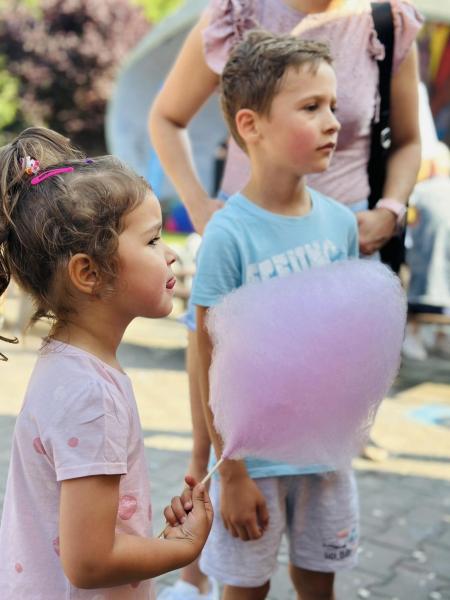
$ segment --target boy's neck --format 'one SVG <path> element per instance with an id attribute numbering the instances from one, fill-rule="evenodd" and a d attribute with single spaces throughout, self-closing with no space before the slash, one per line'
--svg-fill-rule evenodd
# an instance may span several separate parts
<path id="1" fill-rule="evenodd" d="M 74 346 L 86 351 L 92 354 L 107 364 L 117 369 L 122 370 L 116 356 L 116 353 L 128 323 L 119 323 L 112 319 L 106 307 L 102 310 L 92 310 L 92 306 L 87 306 L 84 312 L 82 308 L 78 309 L 78 314 L 68 322 L 55 326 L 52 330 L 50 336 L 55 339 Z"/>
<path id="2" fill-rule="evenodd" d="M 311 209 L 311 200 L 307 190 L 304 177 L 284 176 L 262 170 L 259 172 L 252 166 L 252 173 L 250 179 L 247 184 L 242 190 L 242 194 L 252 202 L 264 209 L 283 216 L 303 216 L 309 213 Z"/>

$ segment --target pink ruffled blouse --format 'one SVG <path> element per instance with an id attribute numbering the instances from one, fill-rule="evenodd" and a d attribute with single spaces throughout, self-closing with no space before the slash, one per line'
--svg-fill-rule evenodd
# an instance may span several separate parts
<path id="1" fill-rule="evenodd" d="M 231 49 L 242 37 L 245 31 L 254 27 L 261 27 L 276 33 L 289 32 L 295 29 L 295 34 L 303 38 L 327 42 L 331 49 L 338 81 L 337 102 L 337 116 L 342 126 L 339 136 L 338 145 L 328 170 L 323 173 L 308 176 L 308 185 L 346 204 L 360 202 L 368 197 L 369 189 L 367 171 L 370 143 L 370 124 L 378 109 L 378 70 L 377 61 L 384 58 L 384 49 L 375 32 L 369 0 L 347 0 L 339 10 L 307 15 L 296 10 L 279 0 L 212 0 L 209 6 L 210 22 L 203 35 L 206 62 L 215 73 L 221 73 Z M 411 4 L 403 0 L 389 0 L 393 8 L 395 40 L 393 67 L 395 72 L 409 51 L 423 22 L 423 18 Z M 242 189 L 249 177 L 249 164 L 248 157 L 231 138 L 222 189 L 228 195 Z"/>

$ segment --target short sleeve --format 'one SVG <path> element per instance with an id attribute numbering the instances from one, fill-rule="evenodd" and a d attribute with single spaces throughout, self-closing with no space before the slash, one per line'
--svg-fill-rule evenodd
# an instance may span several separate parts
<path id="1" fill-rule="evenodd" d="M 246 31 L 257 26 L 254 10 L 254 0 L 211 0 L 206 12 L 210 15 L 209 24 L 203 32 L 203 40 L 205 59 L 211 70 L 220 75 L 231 51 L 234 45 L 240 41 Z"/>
<path id="2" fill-rule="evenodd" d="M 423 17 L 412 4 L 404 0 L 391 0 L 393 16 L 395 41 L 394 47 L 393 70 L 395 72 L 403 61 L 411 48 L 422 26 L 424 21 Z"/>
<path id="3" fill-rule="evenodd" d="M 194 279 L 192 294 L 192 302 L 196 305 L 208 307 L 215 305 L 227 294 L 242 285 L 242 267 L 238 245 L 233 235 L 226 229 L 216 225 L 212 220 L 207 227 L 198 254 L 196 275 Z"/>
<path id="4" fill-rule="evenodd" d="M 131 425 L 131 418 L 126 401 L 115 387 L 93 381 L 83 384 L 62 386 L 55 389 L 55 409 L 43 433 L 43 443 L 53 461 L 56 477 L 58 481 L 80 477 L 99 475 L 127 474 L 128 437 Z"/>

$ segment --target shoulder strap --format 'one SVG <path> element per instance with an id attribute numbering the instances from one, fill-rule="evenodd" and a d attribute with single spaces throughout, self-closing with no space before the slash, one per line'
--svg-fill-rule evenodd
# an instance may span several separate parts
<path id="1" fill-rule="evenodd" d="M 378 62 L 379 70 L 380 113 L 381 121 L 389 122 L 390 98 L 390 87 L 392 70 L 394 46 L 394 33 L 392 9 L 389 1 L 377 2 L 372 3 L 372 14 L 375 28 L 378 38 L 385 48 L 385 56 L 384 60 Z"/>

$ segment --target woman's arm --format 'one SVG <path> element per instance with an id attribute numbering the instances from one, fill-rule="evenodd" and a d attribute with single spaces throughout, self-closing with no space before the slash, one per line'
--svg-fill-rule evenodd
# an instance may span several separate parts
<path id="1" fill-rule="evenodd" d="M 387 174 L 382 197 L 396 199 L 406 205 L 408 199 L 416 182 L 421 156 L 420 134 L 418 119 L 418 83 L 417 50 L 415 44 L 411 49 L 393 77 L 391 85 L 391 111 L 390 116 L 392 139 L 392 144 L 387 166 Z M 360 249 L 365 254 L 371 254 L 376 251 L 394 235 L 396 228 L 396 220 L 394 214 L 385 208 L 371 210 L 357 214 L 360 234 Z"/>
<path id="2" fill-rule="evenodd" d="M 197 231 L 201 233 L 213 212 L 223 205 L 219 201 L 211 202 L 198 177 L 193 158 L 187 128 L 188 124 L 215 90 L 220 78 L 207 65 L 204 54 L 202 36 L 202 31 L 208 24 L 208 15 L 205 15 L 190 32 L 180 52 L 176 61 L 150 111 L 149 126 L 151 138 L 165 171 L 171 180 L 187 209 Z"/>
<path id="3" fill-rule="evenodd" d="M 147 538 L 134 535 L 116 534 L 115 530 L 119 501 L 119 491 L 120 475 L 105 475 L 79 478 L 63 481 L 61 487 L 59 534 L 61 562 L 66 576 L 77 587 L 88 589 L 126 584 L 151 578 L 189 564 L 199 555 L 208 535 L 212 521 L 212 508 L 207 494 L 202 485 L 193 489 L 193 508 L 182 525 L 165 529 L 165 539 Z"/>

